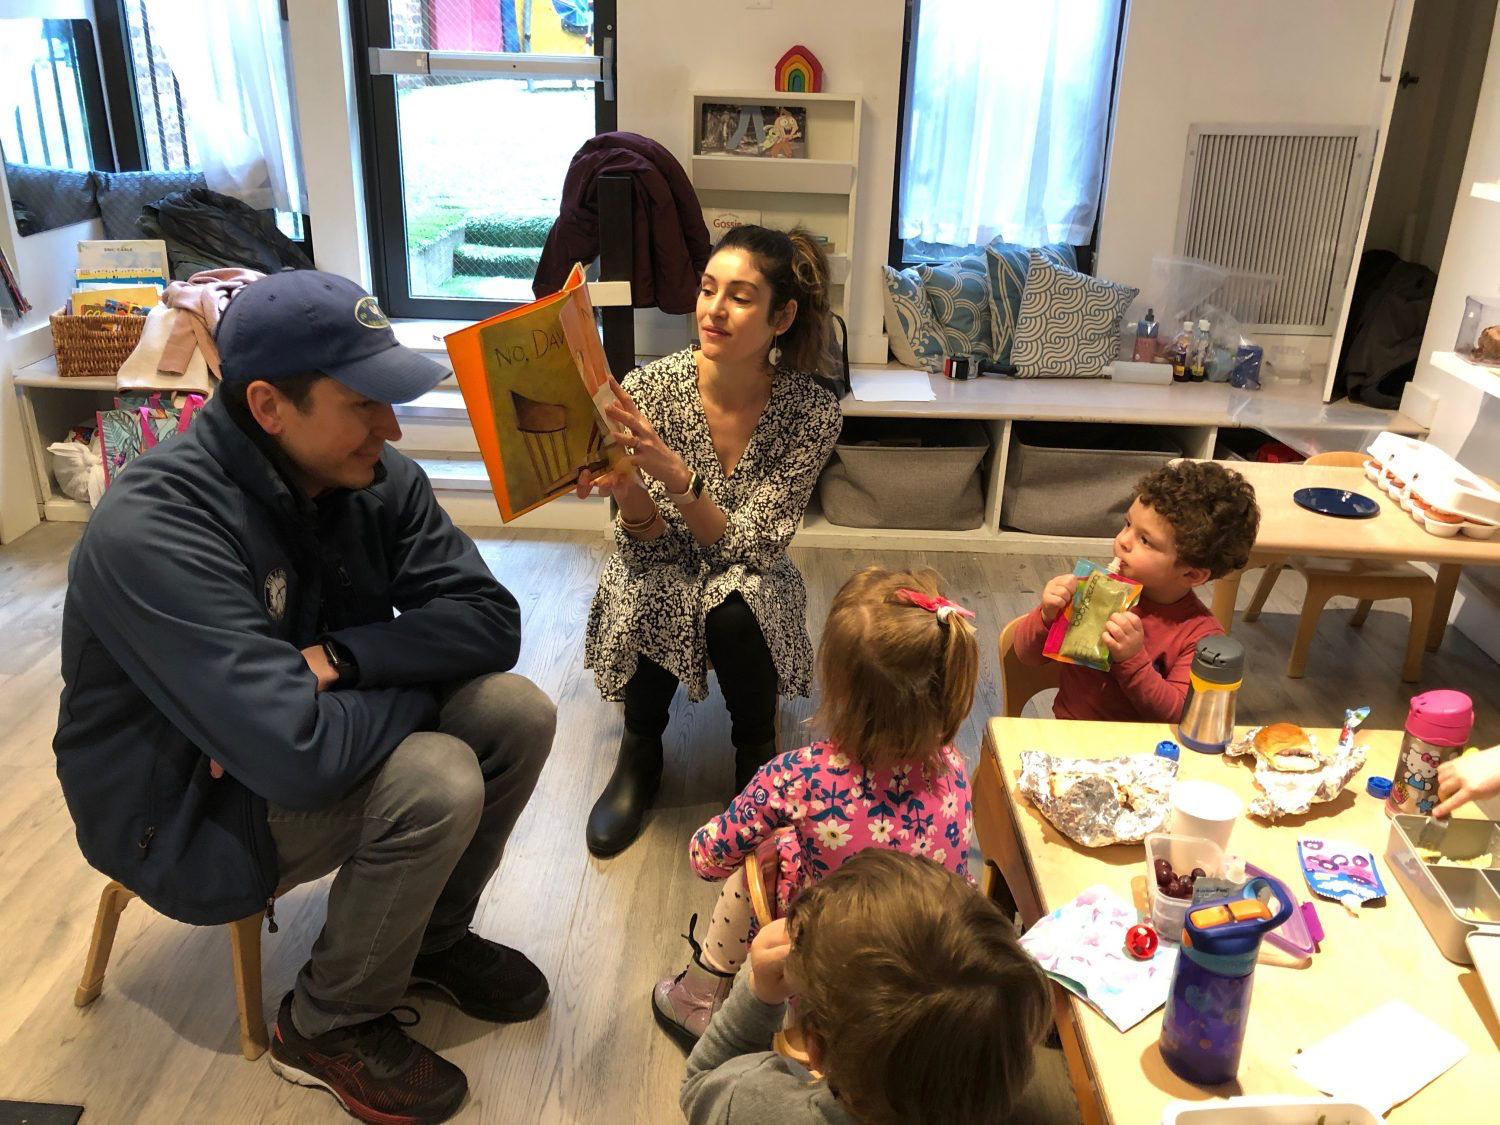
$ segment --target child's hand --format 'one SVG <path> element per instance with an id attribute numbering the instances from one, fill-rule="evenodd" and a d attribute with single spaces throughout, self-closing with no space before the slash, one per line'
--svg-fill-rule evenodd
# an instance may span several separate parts
<path id="1" fill-rule="evenodd" d="M 1102 636 L 1102 642 L 1110 654 L 1112 665 L 1129 660 L 1144 648 L 1144 633 L 1140 618 L 1132 611 L 1113 613 L 1106 623 Z"/>
<path id="2" fill-rule="evenodd" d="M 1050 626 L 1055 619 L 1071 601 L 1079 581 L 1075 575 L 1068 573 L 1056 577 L 1049 581 L 1042 592 L 1040 604 L 1043 623 Z"/>
<path id="3" fill-rule="evenodd" d="M 791 991 L 785 976 L 785 963 L 791 947 L 785 919 L 777 919 L 761 929 L 751 944 L 748 985 L 752 993 L 764 1003 L 774 1005 L 785 1003 Z"/>
<path id="4" fill-rule="evenodd" d="M 1478 753 L 1466 753 L 1458 758 L 1449 760 L 1440 765 L 1437 776 L 1438 794 L 1442 801 L 1433 811 L 1432 816 L 1441 817 L 1477 798 L 1492 796 L 1500 792 L 1500 745 Z"/>

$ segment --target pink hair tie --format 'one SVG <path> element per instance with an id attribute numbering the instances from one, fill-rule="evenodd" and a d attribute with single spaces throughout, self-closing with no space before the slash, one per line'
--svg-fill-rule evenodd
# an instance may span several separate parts
<path id="1" fill-rule="evenodd" d="M 939 623 L 946 624 L 952 613 L 968 619 L 975 619 L 975 613 L 942 596 L 930 596 L 909 588 L 902 588 L 897 591 L 898 596 L 905 598 L 909 603 L 937 615 Z"/>

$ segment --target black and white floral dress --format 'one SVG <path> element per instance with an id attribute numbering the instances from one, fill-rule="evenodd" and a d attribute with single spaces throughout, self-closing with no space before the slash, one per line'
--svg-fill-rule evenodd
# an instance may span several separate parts
<path id="1" fill-rule="evenodd" d="M 755 615 L 773 658 L 782 696 L 805 696 L 811 691 L 813 656 L 806 625 L 806 591 L 802 577 L 786 554 L 819 474 L 840 432 L 842 415 L 835 398 L 806 375 L 783 368 L 777 371 L 769 400 L 733 473 L 725 476 L 714 446 L 700 396 L 695 351 L 689 348 L 630 373 L 622 384 L 663 440 L 703 477 L 706 487 L 727 518 L 725 533 L 712 546 L 699 545 L 659 481 L 645 480 L 668 527 L 656 540 L 633 539 L 616 524 L 617 550 L 606 563 L 590 613 L 584 659 L 605 699 L 620 700 L 642 653 L 677 677 L 695 702 L 707 696 L 706 615 L 737 591 Z"/>

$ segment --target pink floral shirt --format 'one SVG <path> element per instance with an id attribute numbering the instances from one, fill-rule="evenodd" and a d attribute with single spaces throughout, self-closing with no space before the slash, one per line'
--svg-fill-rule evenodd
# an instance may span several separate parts
<path id="1" fill-rule="evenodd" d="M 850 856 L 865 848 L 882 846 L 929 858 L 968 879 L 967 851 L 971 818 L 969 783 L 963 758 L 951 745 L 941 750 L 946 769 L 934 771 L 908 763 L 870 773 L 827 741 L 782 754 L 764 765 L 727 811 L 704 825 L 689 843 L 690 862 L 698 876 L 711 880 L 727 878 L 743 864 L 746 856 L 785 825 L 795 830 L 778 838 L 779 865 L 778 906 L 783 912 L 796 892 L 840 867 Z"/>

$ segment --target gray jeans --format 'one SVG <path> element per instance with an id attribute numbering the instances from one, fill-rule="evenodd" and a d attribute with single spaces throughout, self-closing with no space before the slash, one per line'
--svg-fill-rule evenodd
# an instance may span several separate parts
<path id="1" fill-rule="evenodd" d="M 268 814 L 283 890 L 339 869 L 329 892 L 326 922 L 294 987 L 293 1016 L 297 1029 L 308 1037 L 385 1014 L 405 994 L 415 956 L 446 949 L 466 933 L 484 888 L 498 866 L 507 839 L 534 788 L 551 747 L 557 717 L 552 701 L 528 679 L 508 673 L 484 676 L 459 685 L 443 702 L 436 730 L 410 734 L 383 764 L 333 807 L 314 812 L 294 812 L 271 805 Z"/>

